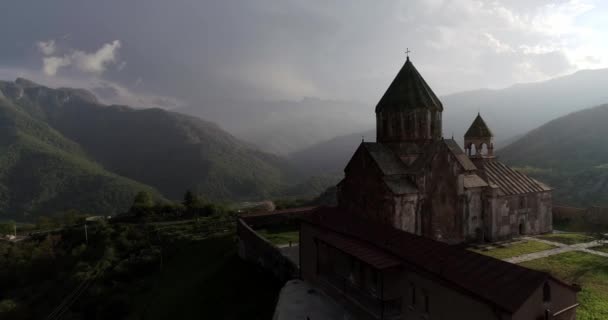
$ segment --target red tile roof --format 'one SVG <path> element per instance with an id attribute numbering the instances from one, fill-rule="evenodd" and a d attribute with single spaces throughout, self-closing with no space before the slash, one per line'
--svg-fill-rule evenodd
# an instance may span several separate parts
<path id="1" fill-rule="evenodd" d="M 323 234 L 317 238 L 325 243 L 362 261 L 372 266 L 377 269 L 381 270 L 402 265 L 401 261 L 392 255 L 380 251 L 376 248 L 362 241 L 347 237 L 342 236 L 336 233 L 331 233 L 327 234 Z"/>
<path id="2" fill-rule="evenodd" d="M 549 279 L 562 283 L 547 273 L 529 269 L 470 251 L 392 228 L 360 220 L 336 208 L 330 207 L 321 207 L 304 216 L 303 220 L 309 223 L 358 240 L 374 246 L 377 251 L 384 254 L 389 253 L 400 259 L 404 266 L 435 277 L 449 286 L 512 313 L 516 311 L 540 285 Z M 573 290 L 577 288 L 570 286 Z"/>

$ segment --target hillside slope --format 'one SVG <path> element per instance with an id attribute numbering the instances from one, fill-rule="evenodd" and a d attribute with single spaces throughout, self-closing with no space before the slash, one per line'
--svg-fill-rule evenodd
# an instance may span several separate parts
<path id="1" fill-rule="evenodd" d="M 77 209 L 84 212 L 96 214 L 112 214 L 125 211 L 131 204 L 134 196 L 138 191 L 147 191 L 159 198 L 159 193 L 150 187 L 110 172 L 88 158 L 78 145 L 62 136 L 46 124 L 29 116 L 5 98 L 0 96 L 0 219 L 12 218 L 21 219 L 33 218 L 37 214 L 51 214 L 69 209 Z"/>
<path id="2" fill-rule="evenodd" d="M 211 199 L 242 199 L 270 196 L 294 180 L 296 176 L 284 159 L 258 151 L 235 138 L 212 123 L 197 118 L 159 109 L 134 109 L 124 106 L 108 106 L 99 104 L 93 95 L 83 90 L 47 88 L 19 78 L 15 83 L 4 83 L 4 96 L 34 118 L 48 124 L 60 134 L 78 145 L 85 154 L 111 172 L 153 186 L 169 198 L 180 199 L 185 189 L 192 189 Z"/>
<path id="3" fill-rule="evenodd" d="M 459 142 L 462 137 L 479 110 L 494 133 L 498 147 L 505 146 L 507 141 L 518 135 L 523 134 L 555 118 L 566 115 L 572 112 L 599 105 L 608 102 L 608 93 L 605 89 L 605 84 L 608 80 L 608 69 L 579 71 L 575 73 L 541 82 L 518 84 L 507 88 L 495 90 L 485 89 L 452 94 L 441 97 L 445 109 L 443 114 L 444 126 L 444 136 L 449 136 L 453 134 Z"/>
<path id="4" fill-rule="evenodd" d="M 555 202 L 581 206 L 598 205 L 608 205 L 608 125 L 608 104 L 572 113 L 549 122 L 530 132 L 515 142 L 505 147 L 498 152 L 499 157 L 505 162 L 518 167 L 555 188 Z"/>
<path id="5" fill-rule="evenodd" d="M 276 154 L 285 155 L 310 146 L 333 137 L 352 133 L 371 126 L 376 121 L 367 115 L 371 114 L 365 104 L 347 101 L 337 101 L 312 98 L 305 98 L 299 101 L 225 101 L 205 104 L 207 105 L 184 107 L 175 111 L 212 120 L 236 135 L 240 139 L 252 143 L 262 150 Z"/>
<path id="6" fill-rule="evenodd" d="M 288 159 L 299 169 L 309 175 L 332 174 L 337 174 L 341 175 L 347 163 L 350 159 L 363 139 L 367 141 L 376 141 L 376 132 L 375 131 L 369 131 L 341 136 L 336 137 L 332 139 L 318 143 L 312 146 L 288 155 Z"/>

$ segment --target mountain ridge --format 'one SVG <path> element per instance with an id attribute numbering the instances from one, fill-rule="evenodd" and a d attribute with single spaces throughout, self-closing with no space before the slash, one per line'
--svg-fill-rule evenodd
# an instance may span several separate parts
<path id="1" fill-rule="evenodd" d="M 0 178 L 0 190 L 18 190 L 24 197 L 0 196 L 0 210 L 26 211 L 30 214 L 68 209 L 67 203 L 78 204 L 75 209 L 95 208 L 95 201 L 104 199 L 104 195 L 88 187 L 90 193 L 70 202 L 61 197 L 66 204 L 55 203 L 53 197 L 61 192 L 77 194 L 75 185 L 92 177 L 97 177 L 98 189 L 106 193 L 126 195 L 113 207 L 106 205 L 93 212 L 98 213 L 116 213 L 129 207 L 136 190 L 145 190 L 152 193 L 158 198 L 180 199 L 186 189 L 190 189 L 212 200 L 260 199 L 280 194 L 303 178 L 283 158 L 253 149 L 251 145 L 236 138 L 213 123 L 191 116 L 159 109 L 133 109 L 127 106 L 103 105 L 87 90 L 66 88 L 52 89 L 24 79 L 18 79 L 14 82 L 0 80 L 0 99 L 3 107 L 0 111 L 0 127 L 5 133 L 0 145 L 6 159 L 15 161 L 15 167 L 5 167 L 6 179 Z M 72 176 L 70 180 L 60 179 L 60 185 L 50 185 L 39 193 L 34 192 L 36 185 L 60 176 Z M 46 165 L 45 170 L 34 170 L 29 176 L 22 171 L 35 163 Z M 33 181 L 21 189 L 17 189 L 14 182 L 26 178 Z M 14 150 L 26 150 L 28 162 Z M 48 205 L 29 205 L 23 206 L 25 202 L 42 203 Z M 70 181 L 74 181 L 74 186 L 62 189 Z M 9 206 L 10 199 L 22 203 Z M 112 190 L 112 186 L 122 186 L 117 190 Z"/>

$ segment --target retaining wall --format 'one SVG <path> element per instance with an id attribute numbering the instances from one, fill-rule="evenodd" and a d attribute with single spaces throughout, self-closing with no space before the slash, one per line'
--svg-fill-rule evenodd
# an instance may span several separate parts
<path id="1" fill-rule="evenodd" d="M 252 262 L 274 274 L 280 281 L 285 282 L 291 279 L 299 278 L 299 267 L 285 256 L 282 254 L 280 249 L 256 233 L 250 225 L 242 218 L 238 218 L 237 223 L 238 255 L 243 259 Z"/>

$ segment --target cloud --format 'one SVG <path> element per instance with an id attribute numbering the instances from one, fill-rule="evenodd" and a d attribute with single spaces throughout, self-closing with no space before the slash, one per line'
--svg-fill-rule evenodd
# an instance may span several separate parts
<path id="1" fill-rule="evenodd" d="M 57 72 L 60 68 L 69 66 L 71 64 L 71 60 L 69 56 L 65 56 L 63 57 L 44 57 L 43 60 L 43 71 L 46 75 L 53 76 L 57 74 Z"/>
<path id="2" fill-rule="evenodd" d="M 172 97 L 158 95 L 146 93 L 135 93 L 120 84 L 108 81 L 97 81 L 89 88 L 99 99 L 105 103 L 112 104 L 126 105 L 138 108 L 154 108 L 173 109 L 184 105 L 185 103 L 179 99 Z"/>
<path id="3" fill-rule="evenodd" d="M 538 81 L 582 69 L 608 67 L 608 42 L 604 41 L 608 28 L 608 5 L 598 0 L 400 0 L 368 2 L 356 1 L 346 6 L 342 2 L 318 0 L 302 1 L 195 1 L 187 6 L 161 0 L 148 0 L 143 8 L 138 2 L 107 0 L 104 6 L 88 1 L 56 0 L 39 5 L 44 14 L 28 22 L 28 27 L 17 30 L 0 29 L 0 38 L 11 45 L 0 51 L 0 61 L 11 65 L 35 68 L 31 62 L 49 58 L 42 69 L 57 76 L 87 75 L 113 81 L 134 90 L 179 97 L 203 108 L 223 99 L 299 99 L 304 96 L 315 96 L 328 99 L 357 100 L 375 104 L 405 60 L 404 49 L 410 47 L 412 60 L 436 93 L 441 94 L 484 87 L 499 88 L 518 82 Z M 14 13 L 3 18 L 6 24 L 18 25 L 32 9 L 32 1 L 8 1 L 6 10 Z M 56 34 L 54 53 L 45 55 L 39 44 L 36 50 L 42 52 L 35 60 L 28 56 L 27 48 L 41 40 L 46 43 L 49 34 Z M 133 19 L 134 14 L 144 15 L 147 19 Z"/>
<path id="4" fill-rule="evenodd" d="M 72 50 L 71 54 L 61 57 L 57 56 L 43 57 L 43 69 L 44 73 L 51 76 L 56 75 L 59 69 L 71 66 L 82 72 L 99 74 L 104 72 L 109 65 L 117 62 L 118 49 L 121 47 L 121 43 L 118 39 L 112 42 L 104 44 L 100 49 L 94 52 L 90 53 L 80 50 Z M 39 47 L 44 54 L 48 55 L 55 51 L 55 44 L 52 39 L 50 42 L 45 42 L 44 44 L 38 43 Z M 118 66 L 120 70 L 126 66 L 126 62 L 122 61 Z"/>
<path id="5" fill-rule="evenodd" d="M 56 48 L 55 41 L 53 40 L 50 40 L 46 41 L 41 41 L 37 42 L 37 45 L 40 51 L 45 55 L 51 55 L 54 53 L 55 53 Z"/>
<path id="6" fill-rule="evenodd" d="M 72 54 L 72 58 L 76 67 L 80 70 L 85 72 L 100 73 L 106 70 L 106 67 L 110 64 L 116 62 L 117 58 L 117 50 L 121 47 L 121 43 L 118 39 L 114 41 L 103 45 L 98 51 L 91 53 L 86 53 L 86 52 L 77 50 Z"/>
<path id="7" fill-rule="evenodd" d="M 126 105 L 135 108 L 154 108 L 173 109 L 186 105 L 186 102 L 172 96 L 168 96 L 141 91 L 136 91 L 128 88 L 116 82 L 105 80 L 85 74 L 64 76 L 60 75 L 51 75 L 32 69 L 0 67 L 0 75 L 2 75 L 2 80 L 13 80 L 17 78 L 24 78 L 45 86 L 53 88 L 58 88 L 63 87 L 85 89 L 91 91 L 98 99 L 101 103 L 108 104 Z"/>

